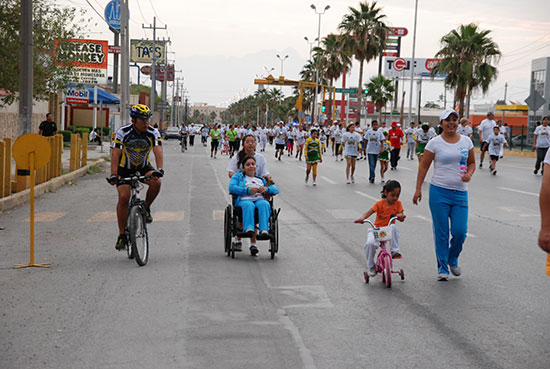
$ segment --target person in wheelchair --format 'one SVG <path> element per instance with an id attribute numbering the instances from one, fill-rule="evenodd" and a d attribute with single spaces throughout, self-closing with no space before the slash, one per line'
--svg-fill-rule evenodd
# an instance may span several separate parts
<path id="1" fill-rule="evenodd" d="M 251 236 L 255 236 L 255 211 L 257 208 L 258 214 L 259 231 L 261 235 L 265 235 L 269 234 L 269 218 L 271 214 L 271 205 L 266 199 L 267 196 L 278 194 L 279 190 L 274 184 L 268 185 L 266 179 L 256 175 L 256 159 L 252 156 L 245 156 L 239 164 L 242 166 L 242 171 L 234 174 L 231 178 L 229 185 L 229 192 L 237 197 L 234 203 L 234 207 L 241 207 L 242 211 L 243 231 Z M 250 251 L 254 257 L 258 252 L 258 249 L 255 243 L 255 238 L 251 238 Z"/>

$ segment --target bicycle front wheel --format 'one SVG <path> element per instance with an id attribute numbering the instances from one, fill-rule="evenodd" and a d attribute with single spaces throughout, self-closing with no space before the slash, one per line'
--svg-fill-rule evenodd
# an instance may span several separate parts
<path id="1" fill-rule="evenodd" d="M 132 250 L 132 253 L 138 265 L 143 266 L 147 264 L 149 253 L 148 233 L 146 228 L 145 215 L 141 208 L 138 205 L 131 208 L 129 217 L 130 229 L 130 238 Z"/>
<path id="2" fill-rule="evenodd" d="M 391 268 L 392 264 L 390 255 L 385 255 L 384 258 L 384 268 L 383 272 L 385 276 L 385 283 L 387 288 L 391 288 L 392 283 Z"/>

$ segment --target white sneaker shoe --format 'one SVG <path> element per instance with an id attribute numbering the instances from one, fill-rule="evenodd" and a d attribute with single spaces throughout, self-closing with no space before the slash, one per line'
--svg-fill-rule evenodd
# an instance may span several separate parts
<path id="1" fill-rule="evenodd" d="M 375 277 L 377 273 L 376 271 L 376 267 L 371 267 L 373 268 L 368 268 L 368 272 L 367 272 L 370 277 Z"/>
<path id="2" fill-rule="evenodd" d="M 461 268 L 458 266 L 451 266 L 449 267 L 451 272 L 454 276 L 458 276 L 457 277 L 461 275 Z"/>
<path id="3" fill-rule="evenodd" d="M 448 274 L 440 273 L 439 273 L 437 277 L 437 280 L 440 281 L 448 281 L 449 277 L 449 275 Z"/>
<path id="4" fill-rule="evenodd" d="M 383 178 L 381 178 L 381 184 L 384 184 L 385 183 L 385 179 Z"/>
<path id="5" fill-rule="evenodd" d="M 316 186 L 317 185 L 315 179 L 312 184 L 314 185 L 312 186 Z"/>
<path id="6" fill-rule="evenodd" d="M 351 183 L 350 179 L 347 179 L 346 182 L 346 184 L 350 184 Z"/>
<path id="7" fill-rule="evenodd" d="M 355 183 L 354 176 L 351 176 L 351 183 Z"/>

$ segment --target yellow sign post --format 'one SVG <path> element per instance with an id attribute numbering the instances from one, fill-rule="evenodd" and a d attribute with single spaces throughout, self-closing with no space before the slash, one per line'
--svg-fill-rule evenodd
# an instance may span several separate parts
<path id="1" fill-rule="evenodd" d="M 13 156 L 16 162 L 18 170 L 26 175 L 30 175 L 30 264 L 17 264 L 12 267 L 16 268 L 39 267 L 50 267 L 52 264 L 35 264 L 34 259 L 34 203 L 35 171 L 46 166 L 50 160 L 51 154 L 51 150 L 50 145 L 47 139 L 35 133 L 28 133 L 19 137 L 15 142 L 13 148 Z"/>

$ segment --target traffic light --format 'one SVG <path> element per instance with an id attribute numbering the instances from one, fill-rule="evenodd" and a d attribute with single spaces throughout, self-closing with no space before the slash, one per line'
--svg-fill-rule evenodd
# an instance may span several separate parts
<path id="1" fill-rule="evenodd" d="M 326 107 L 324 103 L 323 102 L 322 109 L 322 113 L 325 113 L 326 109 Z"/>
<path id="2" fill-rule="evenodd" d="M 368 89 L 364 89 L 363 91 L 365 95 L 368 95 Z"/>

